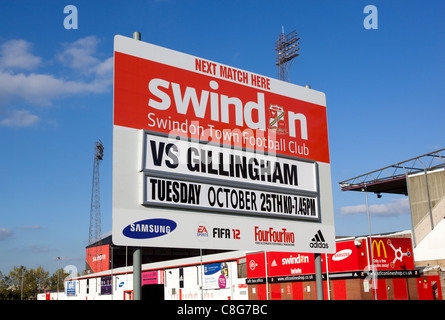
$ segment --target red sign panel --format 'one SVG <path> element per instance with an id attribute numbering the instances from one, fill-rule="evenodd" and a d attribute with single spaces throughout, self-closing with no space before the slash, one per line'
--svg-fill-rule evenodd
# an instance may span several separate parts
<path id="1" fill-rule="evenodd" d="M 326 107 L 275 93 L 271 87 L 270 79 L 214 63 L 209 66 L 201 59 L 195 58 L 195 72 L 136 57 L 115 51 L 115 84 L 114 107 L 114 125 L 160 132 L 248 148 L 329 163 Z M 211 76 L 217 73 L 219 77 Z"/>
<path id="2" fill-rule="evenodd" d="M 109 245 L 101 245 L 103 246 L 99 246 L 91 247 L 87 248 L 86 257 L 86 261 L 93 271 L 94 273 L 102 271 L 109 270 Z"/>
<path id="3" fill-rule="evenodd" d="M 407 238 L 372 238 L 372 246 L 374 262 L 374 267 L 378 270 L 414 270 L 414 265 L 413 252 L 411 239 Z"/>
<path id="4" fill-rule="evenodd" d="M 300 253 L 278 252 L 268 252 L 268 266 L 269 276 L 299 275 L 302 274 L 311 274 L 315 273 L 314 253 Z"/>
<path id="5" fill-rule="evenodd" d="M 378 270 L 414 270 L 414 263 L 411 239 L 407 238 L 372 238 L 372 244 L 374 263 L 374 267 Z M 371 264 L 371 253 L 364 240 L 362 241 L 345 241 L 336 243 L 336 254 L 327 254 L 328 262 L 328 271 L 331 273 L 337 273 L 342 272 L 368 270 L 368 263 Z M 267 252 L 267 277 L 315 274 L 314 254 L 310 253 Z M 247 278 L 263 278 L 266 276 L 265 269 L 266 262 L 264 253 L 247 254 Z M 322 270 L 326 273 L 326 256 L 322 254 Z"/>
<path id="6" fill-rule="evenodd" d="M 278 252 L 267 252 L 267 273 L 268 277 L 292 275 L 313 274 L 315 273 L 314 257 L 313 253 L 300 253 Z M 247 254 L 247 278 L 260 278 L 266 276 L 265 269 L 265 253 Z"/>
<path id="7" fill-rule="evenodd" d="M 348 241 L 344 242 L 336 242 L 336 254 L 328 254 L 329 268 L 329 272 L 340 272 L 347 271 L 362 270 L 367 264 L 366 255 L 365 251 L 363 257 L 360 253 L 362 252 L 359 247 L 354 244 L 354 241 Z M 365 262 L 362 265 L 361 262 Z"/>
<path id="8" fill-rule="evenodd" d="M 246 256 L 247 268 L 247 278 L 261 278 L 266 276 L 265 269 L 265 254 L 264 252 L 262 253 L 249 254 Z"/>

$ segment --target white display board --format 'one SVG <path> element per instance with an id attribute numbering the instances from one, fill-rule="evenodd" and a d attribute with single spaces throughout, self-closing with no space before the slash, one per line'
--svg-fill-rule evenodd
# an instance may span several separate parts
<path id="1" fill-rule="evenodd" d="M 118 245 L 136 246 L 315 252 L 335 252 L 335 239 L 327 127 L 325 95 L 320 92 L 125 37 L 115 36 L 115 49 L 113 152 L 113 242 Z M 317 235 L 321 233 L 323 241 Z"/>

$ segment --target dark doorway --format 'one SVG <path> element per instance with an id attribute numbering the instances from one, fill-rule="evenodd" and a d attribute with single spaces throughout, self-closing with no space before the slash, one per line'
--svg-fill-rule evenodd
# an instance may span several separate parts
<path id="1" fill-rule="evenodd" d="M 164 299 L 164 285 L 162 284 L 149 284 L 151 285 L 146 285 L 142 286 L 141 298 L 142 300 L 159 301 L 163 301 Z"/>

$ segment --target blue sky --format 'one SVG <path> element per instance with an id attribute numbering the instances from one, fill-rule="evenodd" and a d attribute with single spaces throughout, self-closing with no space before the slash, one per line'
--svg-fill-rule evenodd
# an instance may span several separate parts
<path id="1" fill-rule="evenodd" d="M 120 2 L 116 1 L 16 1 L 0 2 L 0 161 L 0 271 L 7 273 L 14 266 L 24 265 L 29 268 L 41 266 L 50 271 L 57 269 L 56 257 L 61 256 L 61 266 L 74 265 L 83 270 L 88 233 L 92 182 L 94 141 L 101 139 L 105 148 L 100 170 L 102 232 L 111 231 L 112 149 L 112 64 L 114 34 L 132 36 L 133 31 L 140 31 L 144 41 L 267 76 L 276 78 L 274 43 L 283 26 L 286 33 L 297 29 L 300 36 L 300 54 L 290 71 L 289 80 L 298 85 L 310 84 L 312 88 L 326 93 L 327 104 L 336 231 L 337 235 L 358 235 L 368 233 L 367 217 L 363 210 L 364 194 L 341 191 L 337 182 L 398 162 L 445 147 L 442 125 L 444 116 L 445 27 L 443 23 L 444 1 L 383 1 L 375 0 L 327 1 L 189 1 L 169 0 Z M 370 193 L 372 232 L 389 232 L 411 228 L 406 197 L 384 195 L 380 200 Z M 363 22 L 367 15 L 362 11 L 369 3 L 378 9 L 378 29 L 365 30 Z M 65 5 L 75 5 L 78 11 L 78 29 L 65 29 L 63 23 L 67 15 L 63 13 Z"/>

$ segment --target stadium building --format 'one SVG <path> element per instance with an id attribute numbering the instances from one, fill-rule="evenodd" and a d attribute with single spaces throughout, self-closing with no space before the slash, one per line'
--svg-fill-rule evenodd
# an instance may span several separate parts
<path id="1" fill-rule="evenodd" d="M 314 254 L 310 253 L 228 251 L 202 255 L 195 251 L 171 249 L 143 248 L 144 261 L 150 261 L 142 265 L 142 300 L 315 300 L 316 294 Z M 335 254 L 322 255 L 324 299 L 337 300 L 435 300 L 443 297 L 440 287 L 441 280 L 440 275 L 431 273 L 429 268 L 415 266 L 413 252 L 411 231 L 389 234 L 337 239 Z M 131 300 L 133 296 L 133 268 L 131 264 L 130 248 L 117 248 L 112 243 L 106 244 L 106 237 L 100 247 L 104 270 L 65 280 L 65 292 L 59 294 L 59 299 L 70 300 Z M 55 298 L 56 293 L 38 295 L 40 300 Z M 377 272 L 374 278 L 370 271 L 374 268 Z"/>

